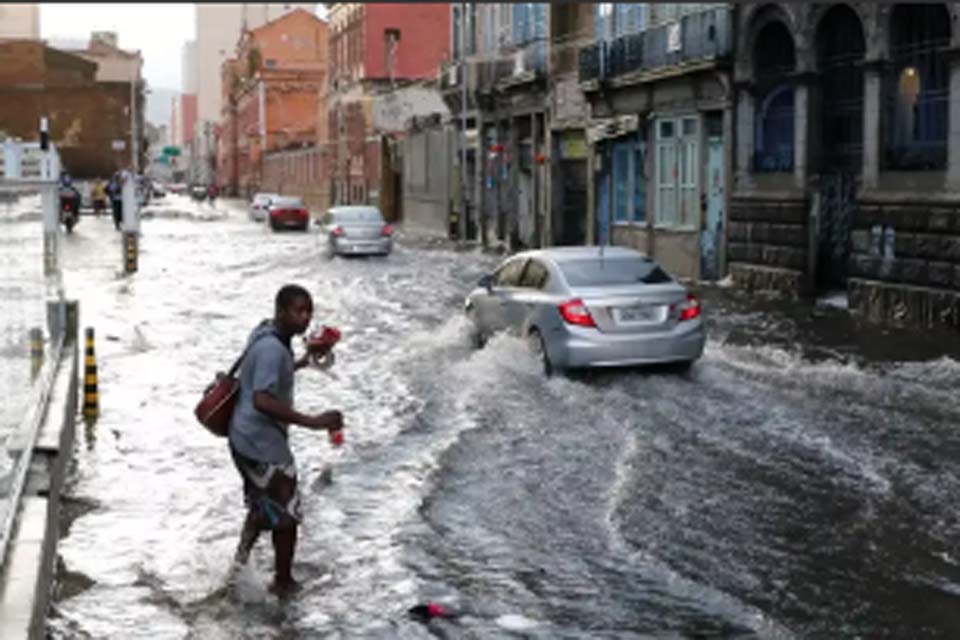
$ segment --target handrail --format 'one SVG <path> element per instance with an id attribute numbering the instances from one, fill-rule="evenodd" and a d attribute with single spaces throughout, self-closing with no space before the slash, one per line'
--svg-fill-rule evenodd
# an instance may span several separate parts
<path id="1" fill-rule="evenodd" d="M 0 567 L 5 566 L 9 543 L 15 519 L 20 503 L 29 467 L 33 457 L 33 449 L 36 443 L 40 428 L 46 415 L 49 403 L 49 397 L 55 381 L 65 343 L 63 331 L 52 348 L 31 391 L 29 407 L 17 431 L 17 437 L 23 439 L 18 444 L 22 448 L 13 473 L 13 480 L 6 501 L 6 511 L 0 517 Z"/>

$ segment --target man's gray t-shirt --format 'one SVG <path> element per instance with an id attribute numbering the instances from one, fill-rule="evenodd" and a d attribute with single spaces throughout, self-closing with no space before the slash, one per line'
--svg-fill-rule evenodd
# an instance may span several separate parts
<path id="1" fill-rule="evenodd" d="M 294 397 L 294 364 L 292 352 L 281 340 L 271 322 L 263 322 L 251 333 L 248 344 L 253 343 L 243 360 L 239 375 L 240 389 L 229 431 L 229 442 L 238 453 L 257 461 L 274 464 L 287 464 L 294 462 L 287 435 L 288 425 L 277 421 L 256 409 L 253 404 L 254 394 L 259 391 L 266 391 L 292 408 Z"/>

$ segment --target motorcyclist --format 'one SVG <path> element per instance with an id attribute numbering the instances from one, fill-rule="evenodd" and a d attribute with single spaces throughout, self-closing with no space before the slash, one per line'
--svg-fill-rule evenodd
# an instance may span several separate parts
<path id="1" fill-rule="evenodd" d="M 80 207 L 82 203 L 82 197 L 80 193 L 74 185 L 72 179 L 67 172 L 61 173 L 59 193 L 60 201 L 60 220 L 66 227 L 68 233 L 72 232 L 73 228 L 79 219 Z"/>

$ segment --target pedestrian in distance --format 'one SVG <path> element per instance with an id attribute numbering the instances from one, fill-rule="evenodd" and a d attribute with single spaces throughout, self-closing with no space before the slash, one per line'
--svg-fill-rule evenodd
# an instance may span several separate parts
<path id="1" fill-rule="evenodd" d="M 276 293 L 273 319 L 263 321 L 251 332 L 239 375 L 240 390 L 229 430 L 229 446 L 232 458 L 242 478 L 247 511 L 235 557 L 237 564 L 245 564 L 262 530 L 271 531 L 275 563 L 270 591 L 283 598 L 298 586 L 291 572 L 301 515 L 297 471 L 288 440 L 289 425 L 297 425 L 316 431 L 338 432 L 343 426 L 342 414 L 334 409 L 315 415 L 307 415 L 293 409 L 294 373 L 318 358 L 327 356 L 332 345 L 308 344 L 308 352 L 302 357 L 295 360 L 291 342 L 293 336 L 303 334 L 311 323 L 314 302 L 307 290 L 295 284 L 287 284 Z"/>
<path id="2" fill-rule="evenodd" d="M 115 229 L 119 231 L 121 229 L 122 217 L 122 178 L 120 172 L 115 172 L 110 181 L 107 187 L 111 203 L 113 218 Z"/>
<path id="3" fill-rule="evenodd" d="M 106 186 L 102 179 L 97 179 L 92 187 L 91 198 L 95 215 L 99 217 L 106 207 L 107 195 Z"/>

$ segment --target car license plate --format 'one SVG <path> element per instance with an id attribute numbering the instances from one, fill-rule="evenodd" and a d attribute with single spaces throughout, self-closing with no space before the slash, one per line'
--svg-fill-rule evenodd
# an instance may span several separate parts
<path id="1" fill-rule="evenodd" d="M 618 323 L 643 323 L 656 322 L 660 320 L 660 306 L 635 306 L 633 307 L 621 307 L 615 309 L 615 317 Z"/>

